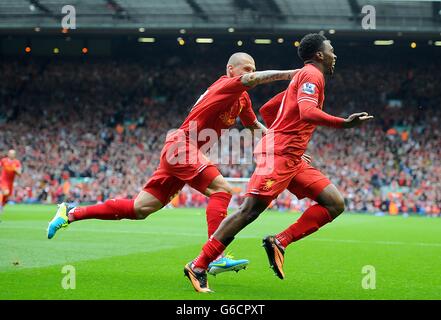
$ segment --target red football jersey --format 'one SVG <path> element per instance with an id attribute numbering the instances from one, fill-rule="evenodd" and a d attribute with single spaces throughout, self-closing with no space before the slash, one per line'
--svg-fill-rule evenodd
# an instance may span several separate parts
<path id="1" fill-rule="evenodd" d="M 270 126 L 268 134 L 264 136 L 260 143 L 256 148 L 256 152 L 272 151 L 272 146 L 274 146 L 274 154 L 297 158 L 302 156 L 305 151 L 315 129 L 316 125 L 302 119 L 301 110 L 299 107 L 299 102 L 307 102 L 313 105 L 317 108 L 322 109 L 324 100 L 324 92 L 325 82 L 323 74 L 318 68 L 311 64 L 307 64 L 297 73 L 291 81 L 284 95 L 278 111 L 277 116 Z"/>
<path id="2" fill-rule="evenodd" d="M 250 97 L 246 91 L 250 88 L 241 83 L 241 76 L 231 78 L 226 76 L 222 76 L 208 88 L 204 94 L 202 94 L 179 129 L 187 134 L 196 127 L 198 135 L 204 129 L 212 129 L 216 131 L 218 137 L 220 137 L 222 129 L 226 129 L 234 125 L 238 116 L 245 127 L 251 126 L 258 120 L 252 108 Z M 205 140 L 196 142 L 199 147 L 207 142 Z M 168 135 L 167 141 L 173 140 L 174 135 Z"/>
<path id="3" fill-rule="evenodd" d="M 0 159 L 0 168 L 2 168 L 1 179 L 0 177 L 0 182 L 5 183 L 13 183 L 16 174 L 15 169 L 21 168 L 21 164 L 19 160 L 15 159 L 16 160 L 12 160 L 7 157 Z"/>
<path id="4" fill-rule="evenodd" d="M 267 128 L 271 127 L 277 116 L 279 108 L 281 104 L 286 91 L 287 90 L 284 90 L 276 95 L 267 102 L 261 107 L 259 111 L 265 124 Z"/>

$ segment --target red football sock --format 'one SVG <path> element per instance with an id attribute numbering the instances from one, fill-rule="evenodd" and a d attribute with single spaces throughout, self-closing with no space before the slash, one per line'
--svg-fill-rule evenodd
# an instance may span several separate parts
<path id="1" fill-rule="evenodd" d="M 285 230 L 276 235 L 276 238 L 280 243 L 285 248 L 291 243 L 301 239 L 314 232 L 327 223 L 332 221 L 332 218 L 326 208 L 320 205 L 314 205 L 307 209 L 297 221 Z"/>
<path id="2" fill-rule="evenodd" d="M 217 192 L 210 195 L 208 204 L 206 210 L 206 215 L 208 230 L 208 237 L 210 238 L 215 231 L 216 231 L 220 224 L 227 215 L 227 211 L 229 203 L 231 199 L 232 195 L 226 192 Z"/>
<path id="3" fill-rule="evenodd" d="M 2 194 L 0 199 L 1 199 L 2 206 L 5 206 L 8 200 L 8 197 L 3 195 Z"/>
<path id="4" fill-rule="evenodd" d="M 68 214 L 69 218 L 69 222 L 86 219 L 118 220 L 126 218 L 134 220 L 137 219 L 134 209 L 134 199 L 111 199 L 104 202 L 105 203 L 84 207 L 78 207 L 73 210 Z"/>
<path id="5" fill-rule="evenodd" d="M 210 237 L 203 247 L 201 252 L 199 255 L 193 262 L 194 267 L 199 268 L 206 270 L 208 267 L 209 263 L 213 261 L 225 250 L 225 246 L 219 241 L 213 237 Z"/>

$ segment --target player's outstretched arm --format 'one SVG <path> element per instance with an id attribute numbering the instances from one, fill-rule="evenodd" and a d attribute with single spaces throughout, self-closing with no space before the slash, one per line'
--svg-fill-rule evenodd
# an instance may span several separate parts
<path id="1" fill-rule="evenodd" d="M 15 169 L 15 173 L 19 176 L 23 175 L 22 174 L 22 168 L 20 167 Z"/>
<path id="2" fill-rule="evenodd" d="M 352 114 L 346 119 L 330 115 L 320 109 L 315 107 L 313 102 L 299 102 L 299 107 L 300 119 L 312 124 L 337 128 L 352 128 L 372 119 L 374 117 L 365 112 Z"/>
<path id="3" fill-rule="evenodd" d="M 370 116 L 367 112 L 362 112 L 360 113 L 354 113 L 344 120 L 342 127 L 345 128 L 352 128 L 360 125 L 374 118 L 371 114 Z"/>
<path id="4" fill-rule="evenodd" d="M 338 128 L 342 128 L 345 121 L 345 119 L 343 118 L 333 116 L 316 107 L 317 103 L 309 100 L 304 100 L 298 103 L 299 109 L 299 113 L 300 119 L 304 121 L 315 125 L 331 127 Z"/>
<path id="5" fill-rule="evenodd" d="M 300 69 L 296 69 L 294 70 L 284 70 L 286 71 L 274 70 L 260 71 L 244 74 L 241 78 L 242 84 L 249 87 L 253 87 L 262 84 L 283 80 L 291 80 L 294 76 Z"/>

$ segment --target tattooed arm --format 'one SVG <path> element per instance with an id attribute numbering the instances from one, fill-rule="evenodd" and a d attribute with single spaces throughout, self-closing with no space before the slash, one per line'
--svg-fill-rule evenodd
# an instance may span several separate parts
<path id="1" fill-rule="evenodd" d="M 261 71 L 244 74 L 241 79 L 242 84 L 246 86 L 252 87 L 261 84 L 269 83 L 274 81 L 287 80 L 291 80 L 294 76 L 300 69 L 294 70 L 285 70 L 287 71 L 273 70 Z"/>

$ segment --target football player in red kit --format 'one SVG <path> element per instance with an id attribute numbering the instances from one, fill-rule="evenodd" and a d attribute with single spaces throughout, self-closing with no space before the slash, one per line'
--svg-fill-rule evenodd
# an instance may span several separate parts
<path id="1" fill-rule="evenodd" d="M 47 236 L 50 240 L 60 228 L 65 227 L 74 222 L 85 219 L 103 219 L 107 220 L 130 219 L 143 219 L 162 208 L 187 184 L 209 198 L 206 213 L 208 228 L 208 236 L 212 235 L 227 214 L 228 205 L 232 196 L 231 187 L 220 173 L 216 166 L 209 161 L 200 149 L 204 146 L 206 137 L 201 139 L 202 133 L 209 131 L 219 138 L 222 130 L 231 127 L 239 116 L 244 126 L 256 129 L 266 129 L 258 121 L 252 109 L 250 99 L 247 91 L 257 85 L 280 80 L 292 80 L 295 70 L 281 71 L 272 70 L 256 72 L 254 59 L 246 53 L 235 53 L 229 59 L 226 69 L 226 74 L 213 83 L 197 101 L 186 119 L 179 129 L 167 136 L 166 141 L 161 153 L 159 166 L 142 190 L 135 199 L 110 199 L 101 204 L 85 207 L 69 207 L 66 203 L 61 204 L 55 216 L 49 224 Z M 222 257 L 221 253 L 218 263 L 211 264 L 209 272 L 214 274 L 225 271 L 242 269 L 248 264 L 248 260 L 233 260 L 228 257 Z"/>
<path id="2" fill-rule="evenodd" d="M 2 212 L 3 208 L 6 204 L 9 198 L 13 193 L 13 187 L 14 181 L 16 176 L 22 174 L 22 166 L 20 161 L 16 159 L 16 151 L 12 149 L 8 151 L 8 156 L 0 159 L 0 167 L 1 171 L 0 182 L 0 212 Z"/>
<path id="3" fill-rule="evenodd" d="M 373 118 L 364 112 L 353 114 L 346 119 L 332 116 L 322 111 L 324 99 L 325 74 L 333 74 L 336 60 L 332 45 L 324 36 L 317 34 L 308 34 L 302 40 L 297 51 L 305 66 L 294 76 L 286 91 L 277 95 L 262 108 L 263 117 L 270 127 L 254 151 L 257 165 L 248 185 L 246 199 L 239 209 L 224 220 L 203 247 L 199 256 L 185 266 L 184 272 L 197 292 L 210 292 L 206 277 L 207 266 L 229 245 L 239 231 L 256 219 L 281 192 L 287 189 L 300 198 L 308 197 L 318 203 L 307 209 L 295 223 L 276 235 L 264 238 L 263 243 L 271 266 L 279 278 L 284 279 L 283 265 L 285 248 L 290 244 L 316 231 L 325 224 L 330 222 L 344 211 L 344 200 L 337 188 L 319 171 L 301 159 L 317 125 L 338 128 L 352 128 Z"/>

